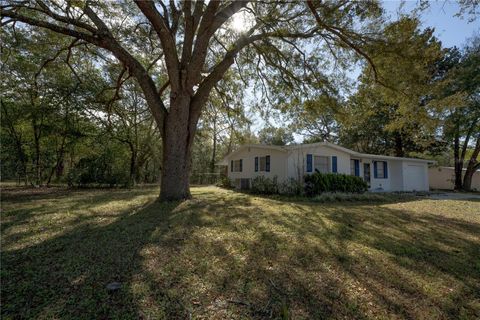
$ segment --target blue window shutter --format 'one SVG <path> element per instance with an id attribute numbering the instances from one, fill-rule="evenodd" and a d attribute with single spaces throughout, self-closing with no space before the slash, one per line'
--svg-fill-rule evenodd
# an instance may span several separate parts
<path id="1" fill-rule="evenodd" d="M 383 162 L 384 174 L 384 178 L 387 179 L 388 177 L 388 173 L 387 162 L 385 161 Z"/>
<path id="2" fill-rule="evenodd" d="M 266 157 L 266 166 L 265 170 L 266 172 L 270 172 L 270 157 L 268 154 Z"/>
<path id="3" fill-rule="evenodd" d="M 231 160 L 231 170 L 229 171 L 233 172 L 234 162 L 235 161 Z"/>
<path id="4" fill-rule="evenodd" d="M 374 161 L 374 178 L 378 178 L 377 169 L 377 161 Z"/>
<path id="5" fill-rule="evenodd" d="M 255 157 L 255 172 L 258 172 L 258 157 Z"/>
<path id="6" fill-rule="evenodd" d="M 312 166 L 313 168 L 312 164 L 313 160 L 312 154 L 307 154 L 307 172 L 312 172 Z"/>
<path id="7" fill-rule="evenodd" d="M 359 160 L 357 159 L 355 159 L 354 162 L 354 170 L 355 176 L 358 176 L 356 177 L 360 176 Z"/>
<path id="8" fill-rule="evenodd" d="M 337 156 L 332 156 L 332 171 L 333 173 L 337 173 Z"/>
<path id="9" fill-rule="evenodd" d="M 238 160 L 240 161 L 240 170 L 238 171 L 242 172 L 243 168 L 243 163 L 242 159 Z"/>

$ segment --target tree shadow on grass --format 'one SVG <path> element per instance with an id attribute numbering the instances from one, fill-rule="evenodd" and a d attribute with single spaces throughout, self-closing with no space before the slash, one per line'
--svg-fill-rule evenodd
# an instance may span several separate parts
<path id="1" fill-rule="evenodd" d="M 4 245 L 10 242 L 18 241 L 31 236 L 35 236 L 40 233 L 45 234 L 52 232 L 65 230 L 69 227 L 77 227 L 83 223 L 89 223 L 92 219 L 106 218 L 116 218 L 118 214 L 116 207 L 110 208 L 109 205 L 127 204 L 131 201 L 137 199 L 144 202 L 148 199 L 152 199 L 156 196 L 148 192 L 156 189 L 144 190 L 110 190 L 100 189 L 78 190 L 68 190 L 63 188 L 54 192 L 39 193 L 37 189 L 21 189 L 21 193 L 17 192 L 19 188 L 15 188 L 2 199 L 2 204 L 8 204 L 8 210 L 3 210 L 0 228 L 3 237 L 2 241 Z M 8 232 L 12 227 L 22 231 L 14 233 Z M 138 209 L 139 204 L 133 203 L 131 210 Z"/>
<path id="2" fill-rule="evenodd" d="M 358 287 L 367 288 L 372 301 L 388 316 L 396 315 L 402 318 L 474 317 L 479 315 L 480 267 L 478 257 L 480 257 L 480 224 L 445 218 L 430 214 L 420 216 L 408 211 L 377 206 L 374 210 L 369 206 L 360 205 L 334 209 L 324 214 L 322 219 L 311 219 L 305 224 L 301 224 L 291 216 L 281 222 L 288 229 L 295 230 L 302 242 L 307 242 L 307 238 L 315 238 L 327 249 L 324 258 L 330 257 L 343 274 Z M 326 219 L 331 225 L 325 224 Z"/>
<path id="3" fill-rule="evenodd" d="M 65 224 L 65 228 L 73 224 L 73 228 L 39 242 L 16 249 L 2 251 L 2 316 L 16 318 L 115 318 L 189 318 L 189 312 L 176 292 L 175 285 L 182 273 L 174 271 L 176 266 L 170 262 L 184 242 L 188 240 L 192 230 L 208 223 L 209 218 L 202 222 L 198 211 L 210 211 L 214 214 L 217 208 L 206 201 L 193 200 L 187 203 L 161 203 L 150 201 L 114 215 L 107 224 L 98 223 L 103 219 L 101 214 L 84 215 Z M 24 224 L 28 226 L 32 220 L 58 214 L 56 207 L 33 206 L 26 209 L 19 208 L 2 214 L 12 219 L 2 226 L 2 234 L 9 229 Z M 102 191 L 98 196 L 83 192 L 67 205 L 69 212 L 63 215 L 73 215 L 76 211 L 88 209 L 125 199 L 125 192 L 108 194 Z M 156 269 L 170 272 L 164 284 L 153 281 L 143 258 L 153 248 L 159 258 L 167 258 L 167 263 L 152 266 Z M 2 244 L 13 245 L 15 241 L 49 232 L 48 228 L 43 226 L 38 229 L 26 228 L 15 237 L 3 236 Z M 119 292 L 109 293 L 104 286 L 113 281 L 120 281 L 124 286 Z M 217 205 L 227 205 L 229 200 L 216 197 Z M 248 199 L 236 199 L 235 204 L 248 205 Z M 130 201 L 143 193 L 134 193 L 127 196 Z M 70 201 L 67 194 L 61 201 Z"/>
<path id="4" fill-rule="evenodd" d="M 199 188 L 192 201 L 166 204 L 151 201 L 118 213 L 106 224 L 99 223 L 98 216 L 87 216 L 62 234 L 20 249 L 7 250 L 2 253 L 2 316 L 16 318 L 157 318 L 180 319 L 193 317 L 210 318 L 369 318 L 373 317 L 396 318 L 451 318 L 476 315 L 471 302 L 478 298 L 480 275 L 478 262 L 480 225 L 431 215 L 414 215 L 408 211 L 370 205 L 327 205 L 304 203 L 291 203 Z M 123 286 L 118 292 L 108 293 L 104 286 L 113 281 L 120 281 Z M 117 197 L 99 199 L 100 204 Z M 429 281 L 437 284 L 429 286 Z"/>
<path id="5" fill-rule="evenodd" d="M 169 232 L 168 221 L 176 204 L 162 204 L 152 202 L 134 214 L 130 210 L 119 214 L 116 221 L 105 226 L 98 226 L 93 223 L 85 223 L 59 236 L 47 240 L 35 245 L 16 250 L 2 252 L 2 315 L 17 318 L 82 318 L 86 319 L 101 318 L 138 318 L 139 315 L 130 286 L 132 275 L 142 268 L 139 252 L 150 241 L 150 234 L 154 231 L 167 234 Z M 109 293 L 104 286 L 113 281 L 123 282 L 123 288 L 118 292 Z M 170 312 L 182 314 L 182 308 L 173 303 L 161 301 L 166 297 L 161 297 L 157 303 L 166 303 Z"/>
<path id="6" fill-rule="evenodd" d="M 65 187 L 57 187 L 49 188 L 45 187 L 39 188 L 12 188 L 2 189 L 1 195 L 3 202 L 18 203 L 23 203 L 27 201 L 33 202 L 37 200 L 60 200 L 68 198 L 73 194 L 78 195 L 85 198 L 87 204 L 95 204 L 99 202 L 121 200 L 121 199 L 128 200 L 151 191 L 158 191 L 159 187 L 147 186 L 139 188 L 132 189 L 98 188 L 84 188 L 72 189 Z"/>

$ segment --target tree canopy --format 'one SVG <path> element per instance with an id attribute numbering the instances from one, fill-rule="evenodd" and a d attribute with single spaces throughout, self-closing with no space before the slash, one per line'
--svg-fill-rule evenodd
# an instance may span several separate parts
<path id="1" fill-rule="evenodd" d="M 6 54 L 2 55 L 2 73 L 6 75 L 4 95 L 2 99 L 2 130 L 14 155 L 9 158 L 14 171 L 40 184 L 61 172 L 67 155 L 71 157 L 70 167 L 79 169 L 71 178 L 88 180 L 88 176 L 113 178 L 125 165 L 129 165 L 127 184 L 161 178 L 161 200 L 174 200 L 188 198 L 191 173 L 214 172 L 216 161 L 238 143 L 257 140 L 251 133 L 244 97 L 245 93 L 255 98 L 254 106 L 267 115 L 272 109 L 292 118 L 289 128 L 266 128 L 258 138 L 267 143 L 292 143 L 291 130 L 305 134 L 310 141 L 330 140 L 360 149 L 393 152 L 398 155 L 441 148 L 443 136 L 438 131 L 449 109 L 461 104 L 469 89 L 452 89 L 450 71 L 446 70 L 448 54 L 429 29 L 422 30 L 416 18 L 406 17 L 392 23 L 386 23 L 380 3 L 376 1 L 305 2 L 279 1 L 124 1 L 106 2 L 83 0 L 59 2 L 51 0 L 21 1 L 6 0 L 0 5 Z M 339 69 L 351 67 L 353 63 L 360 63 L 363 71 L 353 95 L 346 97 L 347 87 Z M 97 144 L 107 138 L 107 145 L 125 156 L 116 164 L 99 148 L 86 148 L 86 157 L 75 157 L 75 150 L 81 145 Z M 461 10 L 472 13 L 477 7 L 462 1 Z M 90 169 L 96 166 L 103 168 L 102 173 Z"/>

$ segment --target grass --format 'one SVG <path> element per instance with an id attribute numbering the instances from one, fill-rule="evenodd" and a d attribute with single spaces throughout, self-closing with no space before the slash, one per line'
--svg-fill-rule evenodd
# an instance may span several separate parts
<path id="1" fill-rule="evenodd" d="M 195 199 L 181 203 L 162 204 L 155 201 L 159 189 L 66 191 L 61 189 L 19 190 L 4 190 L 2 204 L 1 309 L 2 319 L 162 319 L 235 319 L 268 318 L 315 319 L 472 319 L 480 317 L 480 202 L 401 198 L 379 203 L 365 202 L 325 203 L 257 197 L 212 187 L 194 187 L 192 191 Z M 106 284 L 119 281 L 123 287 L 114 293 L 106 291 Z"/>
<path id="2" fill-rule="evenodd" d="M 375 192 L 358 193 L 325 192 L 319 195 L 311 197 L 301 196 L 296 196 L 274 195 L 269 196 L 270 199 L 275 199 L 293 202 L 311 202 L 324 203 L 347 202 L 379 203 L 408 201 L 415 200 L 419 197 L 425 196 L 425 194 L 399 193 L 373 193 Z"/>

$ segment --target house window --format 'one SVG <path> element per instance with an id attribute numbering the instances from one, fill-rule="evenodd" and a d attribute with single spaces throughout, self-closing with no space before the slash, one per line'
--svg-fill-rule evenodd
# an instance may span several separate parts
<path id="1" fill-rule="evenodd" d="M 327 173 L 330 171 L 329 168 L 329 157 L 323 156 L 314 156 L 313 158 L 313 162 L 314 172 Z"/>
<path id="2" fill-rule="evenodd" d="M 266 157 L 259 157 L 259 162 L 260 166 L 259 170 L 261 171 L 265 171 L 266 165 Z"/>
<path id="3" fill-rule="evenodd" d="M 350 167 L 351 175 L 356 176 L 360 176 L 360 171 L 359 160 L 357 159 L 351 159 L 350 162 Z"/>
<path id="4" fill-rule="evenodd" d="M 231 163 L 231 172 L 242 172 L 242 159 L 238 159 L 240 160 L 232 160 Z"/>
<path id="5" fill-rule="evenodd" d="M 387 179 L 388 177 L 387 161 L 374 161 L 374 178 L 379 179 Z"/>
<path id="6" fill-rule="evenodd" d="M 268 154 L 267 156 L 259 157 L 255 157 L 255 171 L 258 172 L 258 171 L 263 172 L 269 172 L 270 170 L 270 157 Z"/>

